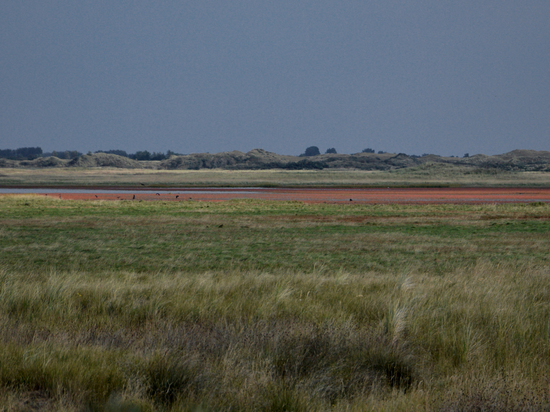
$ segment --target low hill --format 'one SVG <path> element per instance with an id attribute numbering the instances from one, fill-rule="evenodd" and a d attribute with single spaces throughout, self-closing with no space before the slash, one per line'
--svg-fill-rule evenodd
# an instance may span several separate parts
<path id="1" fill-rule="evenodd" d="M 550 151 L 515 150 L 504 154 L 491 156 L 480 154 L 465 158 L 445 157 L 435 155 L 411 156 L 402 153 L 398 154 L 386 153 L 382 154 L 368 153 L 344 154 L 324 154 L 308 157 L 281 155 L 260 149 L 255 149 L 246 153 L 235 151 L 212 154 L 202 153 L 183 155 L 174 155 L 164 161 L 139 161 L 112 154 L 100 153 L 82 155 L 71 160 L 63 160 L 55 157 L 39 158 L 27 161 L 0 159 L 0 168 L 42 168 L 63 167 L 96 168 L 100 167 L 138 169 L 177 170 L 217 169 L 238 170 L 283 169 L 291 170 L 312 169 L 349 169 L 386 171 L 404 169 L 427 171 L 426 165 L 444 164 L 454 167 L 458 167 L 466 173 L 475 173 L 480 170 L 511 171 L 550 171 Z"/>
<path id="2" fill-rule="evenodd" d="M 402 154 L 381 154 L 361 153 L 349 155 L 345 154 L 324 154 L 316 156 L 307 157 L 280 155 L 260 149 L 255 149 L 246 153 L 237 151 L 212 154 L 193 154 L 181 156 L 173 156 L 161 162 L 158 168 L 165 169 L 206 169 L 218 168 L 238 170 L 251 169 L 279 169 L 296 170 L 303 169 L 350 168 L 366 170 L 387 170 L 413 166 L 421 163 L 418 159 Z"/>
<path id="3" fill-rule="evenodd" d="M 193 154 L 181 156 L 173 156 L 159 163 L 159 169 L 210 169 L 217 168 L 238 170 L 251 169 L 332 169 L 343 169 L 350 168 L 364 170 L 379 170 L 383 171 L 408 168 L 430 163 L 442 163 L 460 166 L 467 168 L 485 168 L 509 171 L 550 171 L 550 152 L 544 151 L 517 150 L 504 154 L 491 156 L 479 155 L 463 158 L 436 156 L 438 155 L 410 156 L 402 153 L 398 154 L 386 153 L 382 154 L 368 153 L 344 154 L 325 154 L 308 157 L 304 157 L 280 155 L 260 149 L 256 149 L 246 153 L 237 151 L 212 154 Z"/>
<path id="4" fill-rule="evenodd" d="M 478 164 L 480 167 L 491 168 L 497 168 L 507 170 L 550 171 L 550 152 L 546 151 L 520 150 L 515 150 L 504 154 L 493 156 L 487 156 L 480 158 Z"/>
<path id="5" fill-rule="evenodd" d="M 100 153 L 96 153 L 94 154 L 88 154 L 79 156 L 71 160 L 67 163 L 67 167 L 81 167 L 85 168 L 94 167 L 132 168 L 151 168 L 151 162 L 142 162 L 130 159 L 129 158 L 112 154 Z"/>

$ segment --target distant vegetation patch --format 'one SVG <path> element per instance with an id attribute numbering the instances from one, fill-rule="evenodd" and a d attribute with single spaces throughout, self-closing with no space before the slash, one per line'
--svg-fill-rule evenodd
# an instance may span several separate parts
<path id="1" fill-rule="evenodd" d="M 310 146 L 301 156 L 280 155 L 260 149 L 255 149 L 246 153 L 235 151 L 212 154 L 204 153 L 181 155 L 169 151 L 165 154 L 142 151 L 130 155 L 121 150 L 83 154 L 76 152 L 65 152 L 57 157 L 53 154 L 47 157 L 41 156 L 41 148 L 24 148 L 11 151 L 4 156 L 0 156 L 0 167 L 86 167 L 140 168 L 162 170 L 189 170 L 212 169 L 241 170 L 261 170 L 272 169 L 295 170 L 348 169 L 380 171 L 386 171 L 421 167 L 417 170 L 433 169 L 439 165 L 450 165 L 462 168 L 464 173 L 477 174 L 505 171 L 550 171 L 550 152 L 542 151 L 516 150 L 505 154 L 492 156 L 480 155 L 457 157 L 443 157 L 435 155 L 410 156 L 404 153 L 394 154 L 381 151 L 375 153 L 374 149 L 364 149 L 361 153 L 351 154 L 338 154 L 334 148 L 328 148 L 325 154 L 321 154 L 318 147 Z M 35 149 L 40 149 L 38 154 Z"/>

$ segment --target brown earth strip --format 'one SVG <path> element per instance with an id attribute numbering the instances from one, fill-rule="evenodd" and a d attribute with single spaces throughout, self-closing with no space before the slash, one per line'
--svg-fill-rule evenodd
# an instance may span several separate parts
<path id="1" fill-rule="evenodd" d="M 235 199 L 256 199 L 286 201 L 299 201 L 307 203 L 340 203 L 344 202 L 353 203 L 489 203 L 511 203 L 550 202 L 550 188 L 414 188 L 362 189 L 285 189 L 281 188 L 257 189 L 181 189 L 171 188 L 172 192 L 160 189 L 155 193 L 148 193 L 138 190 L 132 193 L 102 193 L 100 188 L 97 193 L 51 193 L 43 195 L 64 199 L 87 200 L 112 200 L 151 201 L 155 200 L 170 201 L 221 201 Z M 35 192 L 40 194 L 40 188 Z"/>

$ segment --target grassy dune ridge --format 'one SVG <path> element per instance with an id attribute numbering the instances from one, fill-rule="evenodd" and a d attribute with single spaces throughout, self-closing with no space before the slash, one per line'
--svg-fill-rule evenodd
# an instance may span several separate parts
<path id="1" fill-rule="evenodd" d="M 504 410 L 547 410 L 549 406 L 550 314 L 550 206 L 542 204 L 462 205 L 336 205 L 240 200 L 216 203 L 197 202 L 65 201 L 35 196 L 1 196 L 0 201 L 0 403 L 3 409 L 98 410 L 421 410 L 445 411 Z"/>

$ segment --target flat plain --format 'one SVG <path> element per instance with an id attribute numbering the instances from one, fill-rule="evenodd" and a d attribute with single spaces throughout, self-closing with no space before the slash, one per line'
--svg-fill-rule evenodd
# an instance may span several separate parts
<path id="1" fill-rule="evenodd" d="M 490 187 L 550 187 L 550 173 L 533 171 L 510 172 L 493 169 L 472 168 L 436 163 L 428 163 L 419 166 L 388 171 L 369 171 L 349 169 L 299 170 L 292 171 L 279 169 L 261 170 L 225 170 L 219 169 L 177 170 L 126 169 L 101 167 L 93 168 L 0 168 L 0 187 L 139 187 L 167 188 L 176 187 L 273 187 L 300 188 L 307 187 L 340 188 L 345 187 L 356 188 L 367 187 Z"/>
<path id="2" fill-rule="evenodd" d="M 244 199 L 296 201 L 308 203 L 344 203 L 351 202 L 363 204 L 395 204 L 400 203 L 404 204 L 421 203 L 426 204 L 457 203 L 521 203 L 550 202 L 550 188 L 510 187 L 486 188 L 476 187 L 454 188 L 392 188 L 385 188 L 225 188 L 195 188 L 149 189 L 130 188 L 125 190 L 115 189 L 95 188 L 49 189 L 47 194 L 44 189 L 20 189 L 25 192 L 31 191 L 41 195 L 70 200 L 108 200 L 121 201 L 125 200 L 140 201 L 172 201 L 183 202 L 189 200 L 214 202 L 219 201 Z M 12 191 L 14 189 L 0 189 L 0 192 L 5 190 Z"/>
<path id="3" fill-rule="evenodd" d="M 550 403 L 550 235 L 550 205 L 544 202 L 504 204 L 333 204 L 245 199 L 211 202 L 69 200 L 32 195 L 0 195 L 0 402 L 2 410 L 328 410 L 447 411 L 548 410 Z"/>

